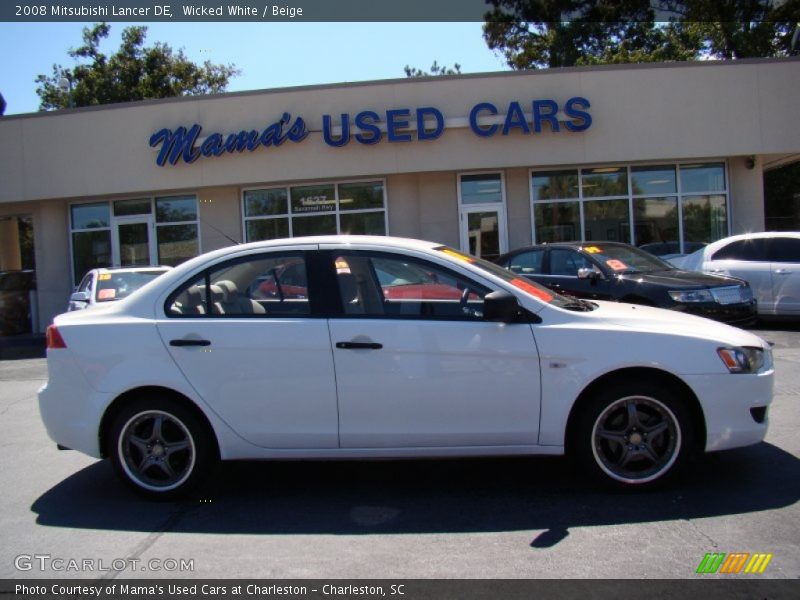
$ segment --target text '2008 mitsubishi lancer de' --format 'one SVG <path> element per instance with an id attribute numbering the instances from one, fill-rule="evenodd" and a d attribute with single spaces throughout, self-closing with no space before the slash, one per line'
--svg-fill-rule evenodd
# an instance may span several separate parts
<path id="1" fill-rule="evenodd" d="M 678 471 L 695 451 L 714 451 L 754 444 L 764 439 L 773 391 L 773 366 L 770 346 L 750 333 L 706 319 L 649 307 L 565 298 L 497 266 L 435 243 L 386 237 L 343 236 L 286 239 L 235 246 L 193 258 L 113 305 L 58 316 L 48 330 L 48 381 L 38 396 L 46 431 L 59 445 L 111 460 L 118 474 L 137 491 L 155 498 L 173 497 L 197 485 L 216 460 L 417 457 L 570 454 L 597 478 L 626 487 L 650 487 Z"/>

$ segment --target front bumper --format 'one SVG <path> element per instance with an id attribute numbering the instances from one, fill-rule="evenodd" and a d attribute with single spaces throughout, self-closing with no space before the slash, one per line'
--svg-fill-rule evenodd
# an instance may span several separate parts
<path id="1" fill-rule="evenodd" d="M 670 308 L 684 313 L 707 318 L 733 325 L 743 327 L 754 325 L 757 320 L 756 302 L 754 300 L 750 302 L 724 305 L 713 302 L 675 304 Z"/>
<path id="2" fill-rule="evenodd" d="M 771 404 L 773 396 L 774 370 L 770 370 L 764 373 L 754 374 L 692 375 L 683 377 L 700 400 L 706 423 L 706 451 L 710 452 L 740 447 L 762 442 L 767 433 L 769 421 L 767 407 Z"/>

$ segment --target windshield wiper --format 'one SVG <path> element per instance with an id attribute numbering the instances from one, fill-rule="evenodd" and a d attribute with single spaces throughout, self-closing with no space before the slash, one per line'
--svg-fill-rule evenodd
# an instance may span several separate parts
<path id="1" fill-rule="evenodd" d="M 593 311 L 596 307 L 596 305 L 586 300 L 576 298 L 572 298 L 563 304 L 562 303 L 562 308 L 575 311 L 584 312 Z"/>

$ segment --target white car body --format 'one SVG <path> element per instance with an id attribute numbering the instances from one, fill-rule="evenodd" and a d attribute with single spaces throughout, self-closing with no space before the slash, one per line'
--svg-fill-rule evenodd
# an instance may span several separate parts
<path id="1" fill-rule="evenodd" d="M 49 380 L 39 393 L 41 414 L 50 437 L 60 445 L 100 458 L 109 452 L 103 445 L 103 419 L 108 409 L 138 389 L 166 389 L 188 399 L 209 423 L 222 459 L 282 459 L 476 456 L 480 455 L 563 454 L 571 411 L 583 392 L 610 377 L 663 377 L 690 391 L 703 422 L 704 450 L 712 451 L 754 444 L 764 439 L 768 419 L 755 420 L 750 409 L 766 409 L 773 397 L 773 370 L 769 345 L 755 335 L 720 323 L 667 310 L 609 302 L 596 302 L 594 311 L 576 312 L 548 303 L 489 271 L 436 249 L 437 244 L 386 237 L 339 237 L 297 238 L 242 245 L 199 256 L 165 274 L 133 296 L 108 305 L 56 317 L 54 324 L 66 347 L 48 350 Z M 164 312 L 170 294 L 212 264 L 281 250 L 379 251 L 440 266 L 493 290 L 510 292 L 539 323 L 336 317 L 324 318 L 177 318 Z M 757 348 L 765 356 L 764 367 L 755 373 L 730 373 L 717 352 L 719 348 Z M 342 350 L 337 344 L 351 340 L 382 343 L 381 350 Z M 202 339 L 212 342 L 206 347 L 174 347 L 170 341 Z"/>
<path id="2" fill-rule="evenodd" d="M 759 315 L 800 316 L 800 232 L 760 232 L 732 236 L 715 242 L 687 256 L 670 260 L 671 263 L 683 269 L 737 277 L 745 280 L 750 284 L 757 301 L 757 311 Z M 759 255 L 743 260 L 735 247 L 758 244 L 760 248 L 749 251 Z M 789 253 L 778 256 L 772 246 L 780 240 L 795 247 Z"/>

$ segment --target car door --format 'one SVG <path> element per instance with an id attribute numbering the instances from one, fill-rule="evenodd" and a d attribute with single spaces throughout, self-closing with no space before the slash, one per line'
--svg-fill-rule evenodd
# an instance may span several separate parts
<path id="1" fill-rule="evenodd" d="M 231 260 L 210 268 L 179 287 L 165 302 L 165 317 L 158 320 L 158 330 L 171 356 L 188 381 L 210 408 L 244 439 L 259 446 L 271 448 L 334 448 L 338 446 L 338 425 L 333 364 L 327 321 L 315 307 L 313 283 L 307 282 L 308 294 L 299 294 L 300 276 L 305 272 L 314 252 L 299 251 L 255 254 Z M 292 285 L 280 285 L 283 272 L 293 273 Z M 273 293 L 265 294 L 262 288 L 264 281 L 272 282 Z"/>
<path id="2" fill-rule="evenodd" d="M 800 314 L 800 238 L 778 236 L 766 240 L 767 250 L 770 260 L 770 268 L 773 298 L 774 315 L 795 315 Z"/>
<path id="3" fill-rule="evenodd" d="M 339 408 L 340 438 L 341 448 L 409 448 L 525 445 L 537 443 L 540 405 L 540 374 L 538 354 L 530 325 L 487 322 L 482 317 L 483 298 L 490 287 L 426 259 L 380 251 L 353 251 L 337 248 L 331 254 L 342 311 L 329 321 L 335 363 Z"/>
<path id="4" fill-rule="evenodd" d="M 714 274 L 734 276 L 746 280 L 750 285 L 757 302 L 757 310 L 759 314 L 774 314 L 774 295 L 771 264 L 767 251 L 765 238 L 748 238 L 735 240 L 713 252 L 704 263 L 702 270 Z"/>

